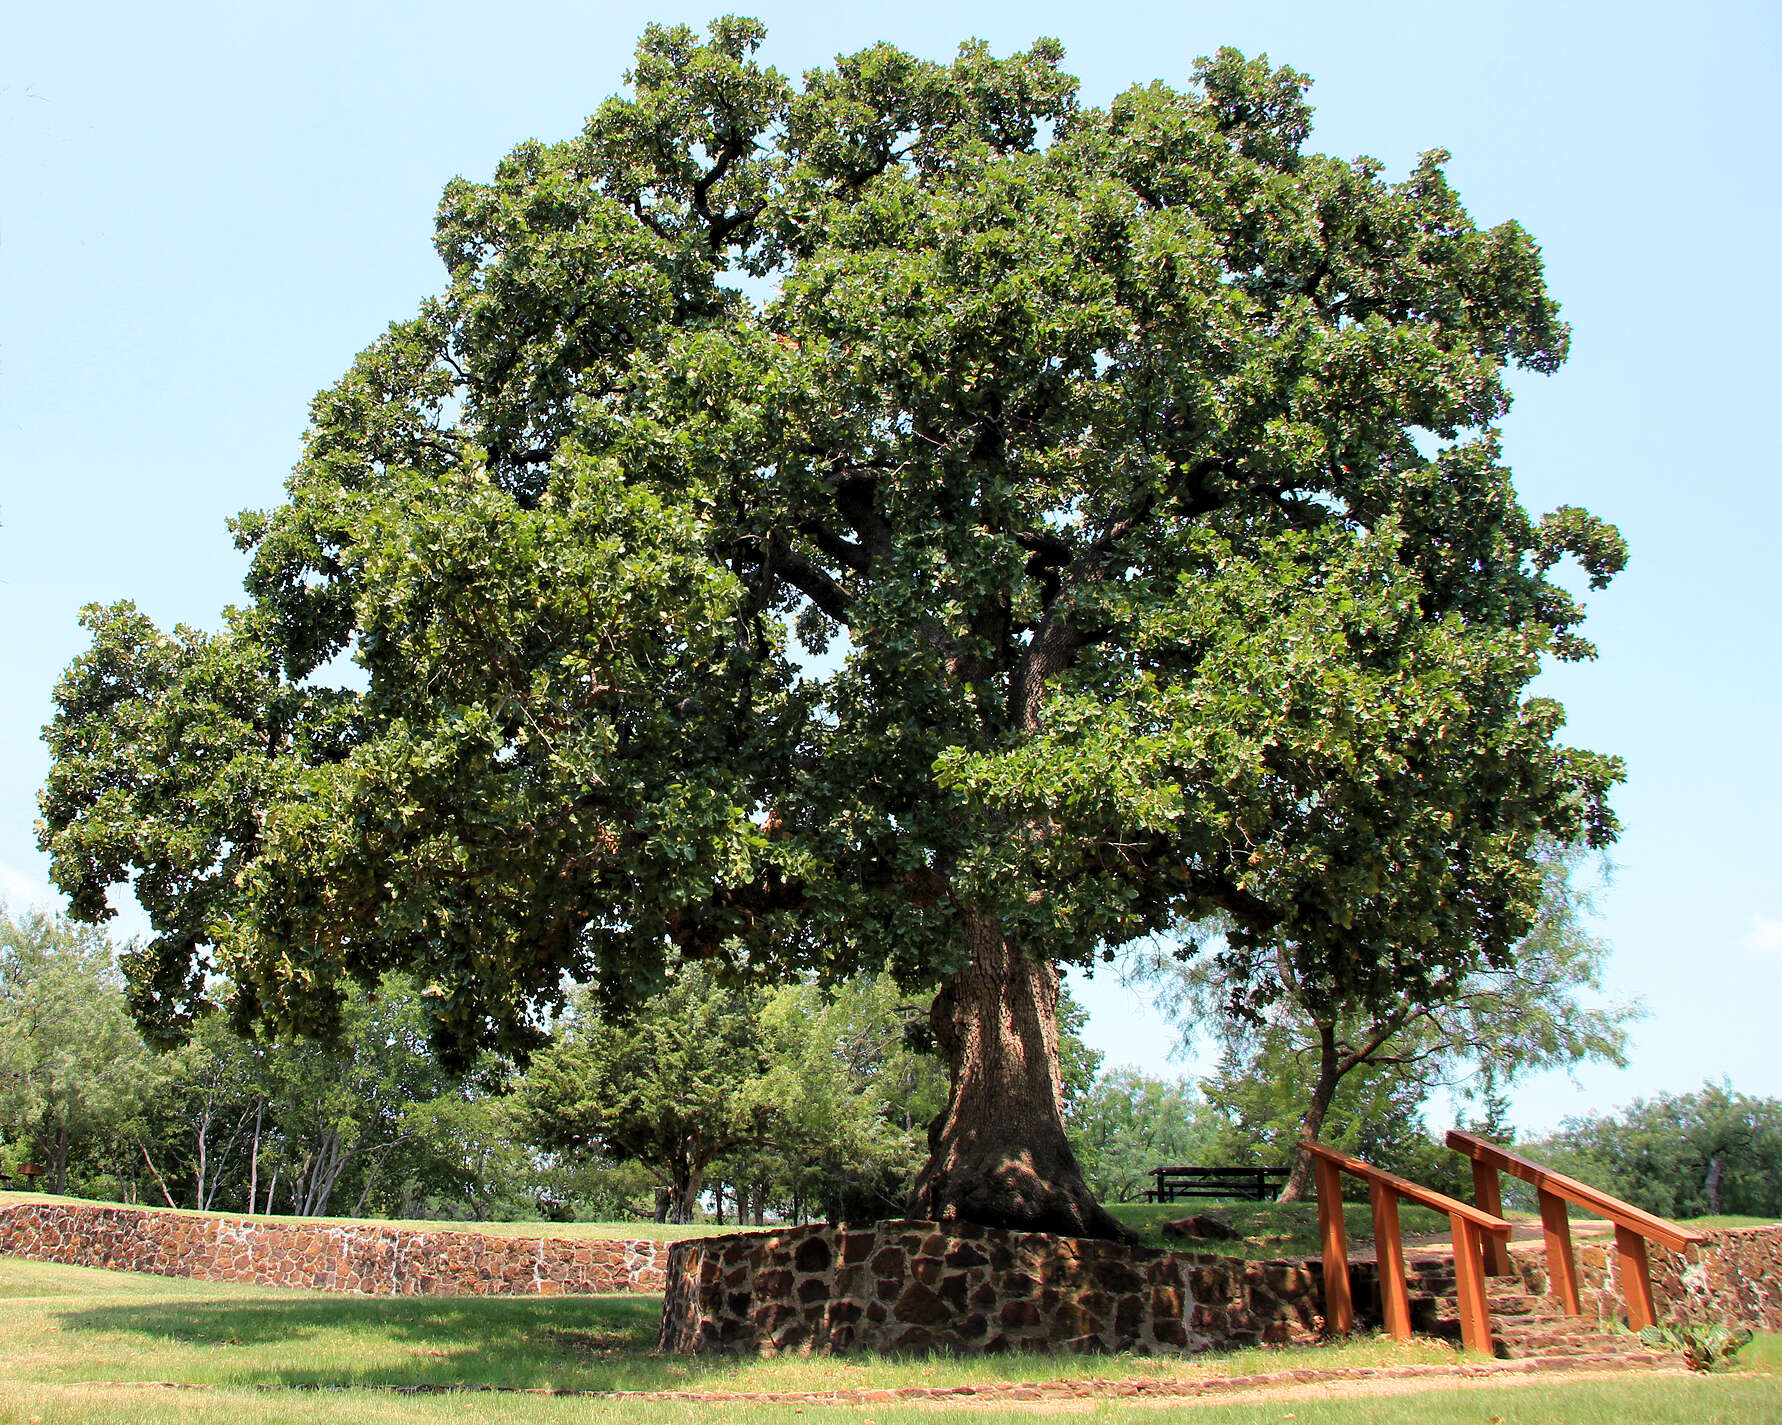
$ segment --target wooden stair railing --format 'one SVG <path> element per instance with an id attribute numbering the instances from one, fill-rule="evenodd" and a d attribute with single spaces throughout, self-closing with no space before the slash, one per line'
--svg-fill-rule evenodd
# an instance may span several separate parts
<path id="1" fill-rule="evenodd" d="M 1446 1214 L 1450 1219 L 1462 1341 L 1467 1348 L 1490 1356 L 1493 1346 L 1484 1275 L 1484 1244 L 1510 1235 L 1510 1224 L 1497 1215 L 1449 1197 L 1314 1141 L 1300 1146 L 1314 1158 L 1323 1258 L 1327 1329 L 1340 1334 L 1353 1329 L 1354 1315 L 1349 1281 L 1346 1230 L 1341 1197 L 1341 1173 L 1347 1172 L 1368 1182 L 1374 1224 L 1379 1283 L 1385 1329 L 1399 1340 L 1411 1337 L 1410 1308 L 1398 1207 L 1400 1197 Z"/>
<path id="2" fill-rule="evenodd" d="M 1629 1327 L 1636 1332 L 1656 1322 L 1646 1242 L 1650 1239 L 1678 1253 L 1707 1240 L 1706 1236 L 1656 1216 L 1579 1181 L 1547 1169 L 1514 1152 L 1461 1130 L 1450 1130 L 1446 1146 L 1471 1158 L 1476 1200 L 1482 1211 L 1501 1212 L 1499 1172 L 1508 1172 L 1536 1187 L 1544 1238 L 1550 1288 L 1569 1316 L 1582 1316 L 1577 1273 L 1570 1233 L 1567 1204 L 1574 1204 L 1613 1223 Z M 1487 1270 L 1493 1275 L 1511 1274 L 1507 1250 L 1494 1244 L 1487 1249 Z"/>

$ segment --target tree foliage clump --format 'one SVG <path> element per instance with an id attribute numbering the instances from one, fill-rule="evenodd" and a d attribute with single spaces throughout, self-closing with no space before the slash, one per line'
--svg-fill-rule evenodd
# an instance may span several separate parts
<path id="1" fill-rule="evenodd" d="M 1098 109 L 1081 103 L 1052 40 L 1000 59 L 972 41 L 947 65 L 876 45 L 792 80 L 757 61 L 758 23 L 646 29 L 628 83 L 566 141 L 521 144 L 486 183 L 453 181 L 437 216 L 447 284 L 319 395 L 284 505 L 236 520 L 249 597 L 215 632 L 161 631 L 128 603 L 87 611 L 93 642 L 58 685 L 42 840 L 79 917 L 104 919 L 108 888 L 131 881 L 156 933 L 129 967 L 133 1007 L 159 1033 L 178 1034 L 224 975 L 237 1023 L 331 1034 L 351 983 L 413 973 L 443 1049 L 530 1052 L 573 980 L 613 1002 L 650 990 L 676 954 L 756 982 L 891 966 L 907 985 L 941 985 L 930 1019 L 953 1076 L 909 1210 L 1026 1228 L 1115 1234 L 1084 1186 L 1062 1124 L 1056 967 L 1222 912 L 1236 948 L 1288 945 L 1335 988 L 1419 987 L 1509 951 L 1536 914 L 1541 840 L 1608 840 L 1615 761 L 1562 744 L 1560 707 L 1525 692 L 1543 657 L 1589 657 L 1578 603 L 1548 574 L 1570 554 L 1600 588 L 1625 559 L 1615 529 L 1574 507 L 1530 518 L 1499 455 L 1506 367 L 1553 371 L 1569 343 L 1527 231 L 1474 225 L 1431 150 L 1406 176 L 1310 151 L 1305 77 L 1222 49 L 1185 89 L 1145 83 Z"/>
<path id="2" fill-rule="evenodd" d="M 1627 1023 L 1643 1012 L 1638 1005 L 1603 1002 L 1602 969 L 1609 947 L 1588 927 L 1594 901 L 1582 850 L 1548 845 L 1539 854 L 1543 882 L 1535 922 L 1508 956 L 1457 961 L 1424 983 L 1362 993 L 1333 980 L 1316 961 L 1307 964 L 1290 946 L 1272 947 L 1263 962 L 1227 946 L 1215 954 L 1192 955 L 1155 948 L 1128 957 L 1126 971 L 1153 986 L 1188 1041 L 1204 1034 L 1220 1047 L 1221 1057 L 1205 1091 L 1244 1148 L 1294 1163 L 1281 1200 L 1296 1200 L 1306 1191 L 1311 1160 L 1296 1145 L 1316 1139 L 1396 1170 L 1411 1167 L 1427 1139 L 1421 1108 L 1436 1089 L 1490 1101 L 1527 1072 L 1595 1060 L 1622 1064 Z"/>
<path id="3" fill-rule="evenodd" d="M 37 911 L 14 917 L 0 905 L 0 1146 L 9 1140 L 23 1149 L 11 1166 L 35 1165 L 44 1169 L 43 1188 L 56 1194 L 68 1191 L 71 1167 L 90 1156 L 115 1157 L 131 1152 L 133 1130 L 154 1086 L 155 1066 L 128 1017 L 110 943 L 101 932 Z"/>
<path id="4" fill-rule="evenodd" d="M 673 1222 L 692 1222 L 709 1165 L 720 1156 L 767 1141 L 774 1112 L 768 1057 L 762 1038 L 760 991 L 716 986 L 708 966 L 682 966 L 660 993 L 628 1013 L 602 1013 L 586 999 L 561 1024 L 551 1047 L 534 1058 L 524 1086 L 525 1119 L 531 1137 L 546 1148 L 640 1162 L 666 1179 Z"/>
<path id="5" fill-rule="evenodd" d="M 1220 1156 L 1221 1117 L 1201 1097 L 1196 1087 L 1184 1079 L 1166 1080 L 1123 1066 L 1101 1072 L 1070 1106 L 1066 1120 L 1091 1190 L 1103 1201 L 1136 1202 L 1154 1183 L 1155 1168 L 1229 1161 Z"/>
<path id="6" fill-rule="evenodd" d="M 1661 1216 L 1673 1218 L 1732 1215 L 1782 1219 L 1782 1100 L 1736 1093 L 1729 1082 L 1707 1083 L 1693 1092 L 1637 1100 L 1618 1113 L 1565 1119 L 1558 1131 L 1527 1150 L 1539 1158 Z"/>

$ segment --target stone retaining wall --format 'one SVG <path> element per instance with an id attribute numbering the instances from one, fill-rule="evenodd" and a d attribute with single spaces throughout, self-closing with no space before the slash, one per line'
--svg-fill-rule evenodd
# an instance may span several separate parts
<path id="1" fill-rule="evenodd" d="M 1686 1320 L 1724 1321 L 1756 1330 L 1782 1331 L 1782 1224 L 1762 1227 L 1707 1230 L 1709 1241 L 1683 1255 L 1649 1243 L 1649 1264 L 1655 1304 L 1661 1320 L 1676 1322 Z M 1626 1314 L 1618 1257 L 1611 1240 L 1575 1242 L 1581 1302 L 1585 1315 L 1607 1323 L 1624 1321 Z M 1539 1242 L 1514 1244 L 1511 1255 L 1530 1291 L 1545 1292 L 1548 1286 L 1544 1247 Z"/>
<path id="2" fill-rule="evenodd" d="M 481 1235 L 472 1231 L 420 1230 L 364 1224 L 293 1223 L 64 1202 L 0 1204 L 0 1253 L 43 1261 L 190 1278 L 383 1295 L 577 1294 L 662 1291 L 669 1243 L 636 1239 L 605 1240 Z"/>
<path id="3" fill-rule="evenodd" d="M 1047 1352 L 1124 1351 L 1179 1353 L 1229 1345 L 1312 1340 L 1321 1326 L 1321 1272 L 1304 1262 L 1262 1263 L 1128 1247 L 1106 1242 L 919 1221 L 890 1221 L 851 1227 L 812 1225 L 775 1233 L 740 1234 L 676 1242 L 669 1254 L 661 1345 L 666 1350 L 753 1353 L 937 1349 L 976 1353 L 1017 1348 Z"/>

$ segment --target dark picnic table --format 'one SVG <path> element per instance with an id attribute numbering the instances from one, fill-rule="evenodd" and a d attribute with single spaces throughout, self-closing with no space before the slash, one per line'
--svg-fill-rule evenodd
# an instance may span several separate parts
<path id="1" fill-rule="evenodd" d="M 1226 1198 L 1261 1202 L 1275 1197 L 1290 1175 L 1286 1168 L 1205 1166 L 1167 1166 L 1153 1169 L 1154 1187 L 1144 1193 L 1144 1201 L 1166 1203 L 1195 1198 Z"/>

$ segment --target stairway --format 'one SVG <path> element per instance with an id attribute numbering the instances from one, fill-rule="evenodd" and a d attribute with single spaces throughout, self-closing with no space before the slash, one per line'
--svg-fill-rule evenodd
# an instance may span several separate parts
<path id="1" fill-rule="evenodd" d="M 1567 1316 L 1553 1298 L 1524 1290 L 1519 1278 L 1489 1278 L 1488 1298 L 1495 1356 L 1508 1359 L 1565 1359 L 1581 1365 L 1663 1366 L 1677 1364 L 1675 1355 L 1650 1351 L 1632 1332 L 1605 1328 L 1596 1320 Z M 1461 1336 L 1456 1280 L 1449 1258 L 1407 1262 L 1407 1280 L 1413 1330 L 1456 1340 Z"/>

